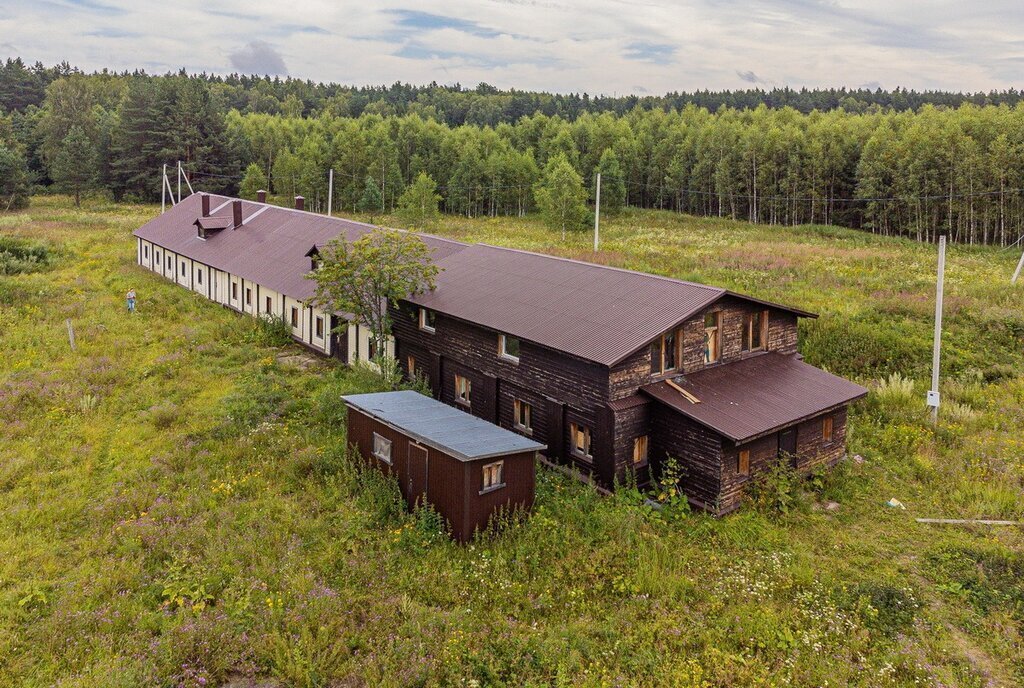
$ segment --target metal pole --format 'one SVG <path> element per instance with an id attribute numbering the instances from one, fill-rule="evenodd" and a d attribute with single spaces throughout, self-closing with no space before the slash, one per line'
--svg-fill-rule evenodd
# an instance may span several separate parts
<path id="1" fill-rule="evenodd" d="M 181 202 L 181 186 L 182 170 L 181 163 L 180 159 L 177 163 L 177 176 L 178 174 L 177 183 L 177 202 Z"/>
<path id="2" fill-rule="evenodd" d="M 332 211 L 333 189 L 333 182 L 334 172 L 332 167 L 329 172 L 329 184 L 327 204 L 327 215 L 331 217 Z"/>
<path id="3" fill-rule="evenodd" d="M 601 173 L 597 171 L 596 186 L 595 220 L 594 231 L 594 252 L 599 251 L 599 235 L 600 213 L 600 202 L 601 180 Z"/>
<path id="4" fill-rule="evenodd" d="M 1015 271 L 1013 276 L 1010 283 L 1015 285 L 1024 267 L 1024 254 L 1023 252 L 1021 258 L 1018 263 Z"/>
<path id="5" fill-rule="evenodd" d="M 166 169 L 167 165 L 165 163 L 163 166 L 161 183 L 162 189 L 162 208 L 161 213 L 165 212 L 166 204 L 166 184 L 167 180 L 166 175 Z"/>
<path id="6" fill-rule="evenodd" d="M 938 409 L 940 401 L 939 394 L 939 377 L 942 321 L 943 309 L 944 276 L 946 244 L 946 233 L 943 229 L 939 235 L 939 249 L 936 294 L 934 339 L 933 344 L 933 353 L 931 389 L 928 394 L 927 402 L 931 409 L 931 418 L 933 425 L 937 423 L 938 417 Z"/>

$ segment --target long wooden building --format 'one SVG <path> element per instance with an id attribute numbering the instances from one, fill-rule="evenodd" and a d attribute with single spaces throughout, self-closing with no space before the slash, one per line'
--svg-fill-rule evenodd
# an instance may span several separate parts
<path id="1" fill-rule="evenodd" d="M 845 454 L 847 405 L 866 394 L 865 388 L 804 363 L 798 353 L 798 319 L 814 314 L 705 285 L 517 250 L 422 235 L 440 272 L 435 290 L 392 305 L 393 337 L 387 348 L 406 374 L 426 378 L 437 399 L 541 443 L 549 459 L 574 465 L 608 487 L 634 473 L 640 485 L 648 483 L 666 457 L 676 458 L 685 475 L 683 489 L 694 504 L 720 514 L 735 508 L 749 479 L 781 454 L 801 471 L 834 463 Z M 256 202 L 195 193 L 136 231 L 139 264 L 230 308 L 256 316 L 284 318 L 296 340 L 317 351 L 349 363 L 374 357 L 367 328 L 338 314 L 324 313 L 308 304 L 315 287 L 308 275 L 318 248 L 335 239 L 355 240 L 374 226 Z"/>

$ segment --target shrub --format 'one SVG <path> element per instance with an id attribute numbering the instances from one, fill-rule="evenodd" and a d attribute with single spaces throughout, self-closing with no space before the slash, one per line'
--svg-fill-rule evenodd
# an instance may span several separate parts
<path id="1" fill-rule="evenodd" d="M 785 515 L 798 506 L 801 499 L 801 476 L 790 464 L 788 460 L 781 458 L 776 461 L 772 462 L 767 469 L 760 472 L 754 479 L 750 487 L 745 492 L 747 498 L 758 510 L 771 515 Z"/>
<path id="2" fill-rule="evenodd" d="M 51 252 L 47 246 L 41 243 L 15 237 L 0 237 L 0 275 L 10 275 L 34 272 L 43 270 L 51 265 L 53 257 Z"/>

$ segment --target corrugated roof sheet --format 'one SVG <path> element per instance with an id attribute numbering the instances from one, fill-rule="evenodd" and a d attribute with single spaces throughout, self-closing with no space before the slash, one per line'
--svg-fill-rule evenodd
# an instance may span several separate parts
<path id="1" fill-rule="evenodd" d="M 465 461 L 544 449 L 546 446 L 434 399 L 410 390 L 350 395 L 341 397 L 347 404 L 394 428 L 404 434 L 454 457 Z"/>
<path id="2" fill-rule="evenodd" d="M 641 388 L 644 393 L 736 442 L 747 441 L 853 401 L 867 394 L 867 390 L 861 386 L 800 361 L 796 356 L 772 352 L 673 378 L 674 382 L 698 399 L 701 403 L 693 403 L 664 380 Z"/>
<path id="3" fill-rule="evenodd" d="M 421 306 L 603 365 L 614 365 L 726 293 L 724 289 L 658 276 L 518 250 L 479 244 L 470 244 L 428 235 L 420 235 L 432 250 L 433 259 L 441 270 L 435 291 L 409 299 Z M 371 225 L 243 200 L 243 226 L 218 232 L 204 240 L 196 235 L 194 224 L 200 213 L 200 194 L 194 194 L 137 230 L 135 235 L 165 248 L 303 301 L 314 295 L 315 285 L 306 275 L 310 269 L 309 250 L 341 236 L 350 241 L 375 228 Z M 211 213 L 226 213 L 232 199 L 217 196 L 211 197 Z M 807 313 L 777 306 L 803 315 Z"/>

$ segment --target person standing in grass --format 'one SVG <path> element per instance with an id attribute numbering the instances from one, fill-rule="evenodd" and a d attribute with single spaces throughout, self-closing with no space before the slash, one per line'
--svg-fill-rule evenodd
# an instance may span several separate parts
<path id="1" fill-rule="evenodd" d="M 127 303 L 127 309 L 129 313 L 135 313 L 136 293 L 133 287 L 127 293 L 126 297 Z"/>

